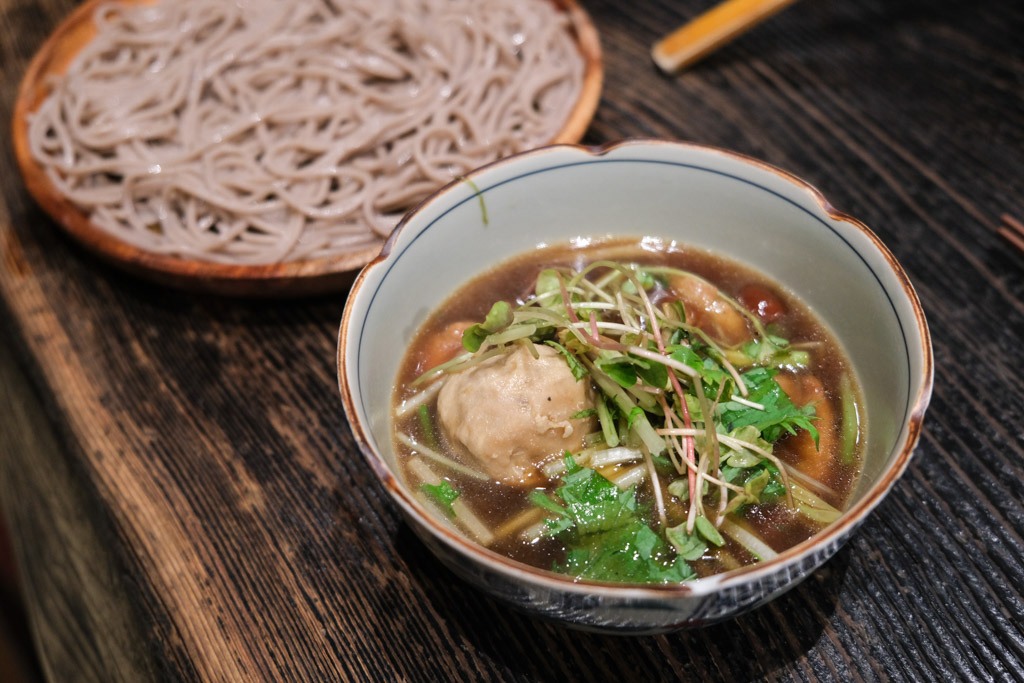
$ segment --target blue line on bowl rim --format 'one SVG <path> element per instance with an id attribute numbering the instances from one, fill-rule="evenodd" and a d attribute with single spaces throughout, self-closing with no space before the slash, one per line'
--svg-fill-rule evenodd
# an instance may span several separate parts
<path id="1" fill-rule="evenodd" d="M 906 393 L 906 403 L 899 433 L 894 443 L 902 441 L 907 429 L 914 399 L 911 383 L 911 363 L 906 331 L 890 294 L 878 275 L 860 252 L 830 224 L 802 205 L 780 193 L 744 177 L 698 164 L 645 158 L 617 158 L 597 157 L 580 161 L 562 163 L 522 173 L 487 186 L 475 188 L 473 193 L 454 204 L 434 219 L 397 253 L 390 254 L 386 260 L 390 262 L 384 274 L 379 280 L 367 305 L 367 314 L 372 309 L 374 301 L 387 275 L 416 242 L 444 217 L 467 202 L 478 200 L 479 196 L 502 186 L 531 176 L 572 167 L 596 164 L 623 163 L 653 164 L 670 166 L 705 172 L 732 179 L 759 189 L 782 200 L 803 212 L 823 226 L 842 241 L 858 258 L 874 278 L 888 301 L 900 330 L 908 369 Z M 361 353 L 365 328 L 361 326 L 356 347 L 358 357 Z M 364 395 L 359 392 L 364 416 L 368 414 Z M 362 370 L 358 381 L 363 384 Z M 814 189 L 807 184 L 807 189 Z"/>

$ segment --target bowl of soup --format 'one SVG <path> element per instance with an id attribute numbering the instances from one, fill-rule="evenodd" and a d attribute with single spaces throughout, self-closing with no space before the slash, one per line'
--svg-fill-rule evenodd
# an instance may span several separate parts
<path id="1" fill-rule="evenodd" d="M 378 257 L 359 274 L 349 295 L 339 332 L 338 373 L 343 406 L 361 450 L 416 534 L 456 574 L 506 605 L 533 615 L 587 630 L 651 634 L 714 623 L 753 609 L 794 586 L 832 556 L 895 484 L 912 456 L 932 390 L 932 353 L 925 316 L 908 277 L 888 249 L 866 225 L 835 210 L 813 187 L 784 171 L 736 153 L 673 140 L 629 140 L 598 148 L 561 145 L 530 151 L 478 169 L 434 194 L 405 217 Z"/>

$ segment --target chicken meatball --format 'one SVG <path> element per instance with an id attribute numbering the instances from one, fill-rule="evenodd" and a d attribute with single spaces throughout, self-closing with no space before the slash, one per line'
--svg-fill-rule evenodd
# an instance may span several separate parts
<path id="1" fill-rule="evenodd" d="M 595 406 L 589 382 L 576 380 L 563 357 L 548 345 L 534 345 L 538 358 L 522 347 L 451 376 L 439 393 L 437 406 L 440 423 L 446 437 L 489 475 L 501 481 L 528 484 L 537 478 L 539 465 L 567 451 L 579 451 L 586 434 L 596 427 L 594 418 L 572 418 L 576 413 Z"/>

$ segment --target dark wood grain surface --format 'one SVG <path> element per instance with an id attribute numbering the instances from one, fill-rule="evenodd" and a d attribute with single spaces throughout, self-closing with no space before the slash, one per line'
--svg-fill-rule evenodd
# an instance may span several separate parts
<path id="1" fill-rule="evenodd" d="M 0 138 L 0 504 L 9 525 L 35 644 L 51 681 L 239 680 L 787 680 L 1024 680 L 1024 257 L 994 233 L 1000 214 L 1024 215 L 1024 5 L 1010 0 L 889 0 L 799 3 L 678 77 L 661 76 L 647 57 L 650 43 L 710 2 L 587 0 L 606 54 L 606 89 L 586 141 L 597 143 L 632 135 L 682 138 L 735 149 L 788 169 L 819 187 L 836 206 L 871 225 L 902 262 L 922 298 L 935 343 L 936 387 L 918 453 L 905 476 L 849 544 L 801 586 L 752 614 L 711 628 L 656 637 L 604 637 L 566 630 L 512 613 L 454 579 L 405 527 L 355 448 L 338 399 L 333 361 L 344 294 L 287 302 L 235 301 L 167 290 L 113 270 L 77 247 L 31 202 L 17 174 L 6 134 Z M 0 0 L 0 121 L 8 124 L 18 81 L 30 57 L 74 3 L 69 0 Z"/>

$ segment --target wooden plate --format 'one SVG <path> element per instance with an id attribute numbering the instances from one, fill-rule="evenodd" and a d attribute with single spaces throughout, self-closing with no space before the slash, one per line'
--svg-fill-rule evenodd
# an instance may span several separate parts
<path id="1" fill-rule="evenodd" d="M 28 142 L 28 119 L 48 95 L 47 81 L 66 72 L 74 58 L 97 34 L 92 15 L 97 6 L 106 0 L 87 0 L 65 19 L 50 36 L 33 58 L 19 88 L 12 124 L 15 154 L 29 192 L 47 213 L 75 239 L 107 261 L 125 270 L 152 281 L 189 290 L 240 296 L 291 296 L 337 291 L 348 286 L 357 271 L 380 252 L 377 247 L 333 258 L 287 262 L 265 265 L 235 265 L 190 259 L 152 252 L 123 241 L 112 233 L 97 226 L 56 188 L 31 155 Z M 603 64 L 597 32 L 588 16 L 575 0 L 551 0 L 570 16 L 574 37 L 585 63 L 583 84 L 580 95 L 564 126 L 551 143 L 578 143 L 589 125 L 599 100 L 603 77 Z M 128 4 L 150 4 L 153 0 L 127 0 Z"/>

